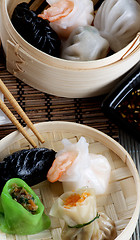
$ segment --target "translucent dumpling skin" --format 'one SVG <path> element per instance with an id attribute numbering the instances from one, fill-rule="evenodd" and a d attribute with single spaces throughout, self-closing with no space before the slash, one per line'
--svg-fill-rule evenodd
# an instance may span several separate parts
<path id="1" fill-rule="evenodd" d="M 91 24 L 93 20 L 94 16 L 93 17 L 94 8 L 92 0 L 49 0 L 48 3 L 52 6 L 46 10 L 44 10 L 44 12 L 45 13 L 38 15 L 44 19 L 48 19 L 50 21 L 50 25 L 54 30 L 61 38 L 68 38 L 68 37 L 72 31 L 74 29 L 79 26 L 82 26 L 91 25 Z"/>
<path id="2" fill-rule="evenodd" d="M 101 212 L 98 215 L 96 203 L 96 198 L 93 188 L 84 187 L 76 191 L 72 191 L 66 192 L 59 197 L 54 203 L 50 211 L 50 215 L 58 218 L 63 219 L 65 224 L 62 230 L 62 234 L 61 236 L 63 240 L 114 240 L 117 236 L 116 232 L 116 228 L 114 223 L 106 214 Z"/>
<path id="3" fill-rule="evenodd" d="M 64 59 L 78 61 L 87 61 L 94 60 L 106 57 L 107 54 L 109 50 L 109 44 L 107 40 L 100 36 L 99 32 L 95 27 L 91 26 L 82 26 L 84 27 L 79 27 L 73 30 L 69 37 L 67 41 L 63 44 L 62 49 L 61 57 Z"/>
<path id="4" fill-rule="evenodd" d="M 49 170 L 47 175 L 47 179 L 51 182 L 60 181 L 63 185 L 64 192 L 76 190 L 85 186 L 87 186 L 94 189 L 97 195 L 104 194 L 107 189 L 110 177 L 111 169 L 108 159 L 104 156 L 100 154 L 96 154 L 90 153 L 88 147 L 89 145 L 84 137 L 81 137 L 77 143 L 72 143 L 67 139 L 63 139 L 62 142 L 65 148 L 57 152 L 56 157 L 53 163 L 51 168 Z"/>
<path id="5" fill-rule="evenodd" d="M 95 238 L 97 235 L 98 237 L 99 228 L 97 220 L 94 221 L 87 225 L 87 226 L 79 228 L 75 228 L 74 226 L 78 224 L 83 224 L 88 222 L 92 220 L 96 217 L 97 213 L 96 204 L 96 198 L 93 189 L 84 187 L 75 192 L 67 192 L 61 195 L 52 206 L 50 213 L 51 216 L 57 217 L 64 220 L 65 221 L 65 225 L 62 231 L 62 239 L 65 240 L 72 240 L 76 239 L 81 240 L 90 240 L 92 236 L 93 234 Z M 71 226 L 72 228 L 68 227 Z"/>
<path id="6" fill-rule="evenodd" d="M 17 178 L 13 178 L 8 181 L 7 182 L 4 187 L 1 195 L 0 202 L 0 229 L 1 231 L 9 234 L 28 235 L 37 233 L 42 231 L 50 227 L 50 220 L 48 216 L 44 214 L 44 207 L 39 198 L 38 197 L 28 185 L 22 180 Z M 27 202 L 29 197 L 30 195 L 34 201 L 34 203 L 37 209 L 34 213 L 31 212 L 26 209 L 21 203 L 25 202 L 26 206 L 27 206 L 29 202 Z M 17 190 L 17 187 L 22 189 L 20 193 L 21 195 L 20 204 L 15 198 Z M 28 198 L 23 198 L 23 196 L 21 192 L 25 191 L 28 197 Z M 15 185 L 16 183 L 16 187 L 15 192 L 11 192 Z M 12 194 L 14 193 L 15 195 Z"/>
<path id="7" fill-rule="evenodd" d="M 42 181 L 46 180 L 46 175 L 53 162 L 54 161 L 56 152 L 52 150 L 45 148 L 36 148 L 31 149 L 25 149 L 14 153 L 5 158 L 1 163 L 0 161 L 0 189 L 1 191 L 7 180 L 11 178 L 20 178 L 25 181 L 31 186 L 41 182 Z"/>
<path id="8" fill-rule="evenodd" d="M 140 30 L 140 6 L 136 0 L 105 0 L 102 4 L 98 10 L 94 20 L 94 26 L 99 30 L 101 35 L 108 40 L 111 49 L 115 52 L 119 51 L 120 50 L 126 46 L 134 39 L 136 35 Z"/>

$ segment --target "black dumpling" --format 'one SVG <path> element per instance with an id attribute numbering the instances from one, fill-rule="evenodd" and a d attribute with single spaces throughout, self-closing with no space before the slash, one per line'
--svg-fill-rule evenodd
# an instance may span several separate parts
<path id="1" fill-rule="evenodd" d="M 11 20 L 13 25 L 19 34 L 28 42 L 35 47 L 44 52 L 48 54 L 57 57 L 61 56 L 60 55 L 60 50 L 61 42 L 57 34 L 50 26 L 48 21 L 41 18 L 37 16 L 35 12 L 30 10 L 28 4 L 24 2 L 20 4 L 18 4 L 13 13 L 12 16 Z"/>
<path id="2" fill-rule="evenodd" d="M 48 171 L 52 165 L 53 161 L 54 161 L 56 152 L 54 150 L 45 148 L 35 148 L 31 149 L 27 149 L 19 151 L 18 151 L 7 157 L 1 162 L 0 163 L 0 189 L 1 191 L 6 182 L 7 181 L 12 178 L 19 178 L 25 181 L 28 185 L 32 186 L 46 180 L 46 176 Z"/>

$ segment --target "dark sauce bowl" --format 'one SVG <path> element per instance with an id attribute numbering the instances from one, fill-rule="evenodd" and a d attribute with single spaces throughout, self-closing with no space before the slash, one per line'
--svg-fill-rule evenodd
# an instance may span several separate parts
<path id="1" fill-rule="evenodd" d="M 105 115 L 117 124 L 120 126 L 118 127 L 124 128 L 127 132 L 131 134 L 137 139 L 140 141 L 140 60 L 132 69 L 132 70 L 127 73 L 123 79 L 106 97 L 102 103 L 102 109 Z"/>

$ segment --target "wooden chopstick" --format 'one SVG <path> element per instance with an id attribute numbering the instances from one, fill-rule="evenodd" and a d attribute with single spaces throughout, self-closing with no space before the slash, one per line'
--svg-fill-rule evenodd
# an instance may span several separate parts
<path id="1" fill-rule="evenodd" d="M 6 86 L 2 81 L 0 78 L 0 89 L 1 91 L 11 104 L 13 107 L 25 122 L 27 125 L 33 132 L 40 141 L 42 143 L 46 142 L 45 141 L 35 127 L 28 117 L 22 109 L 16 100 L 10 92 Z M 5 111 L 3 112 L 7 115 Z M 14 122 L 10 119 L 12 118 L 9 118 L 12 122 Z M 13 121 L 16 123 L 17 123 L 17 121 Z M 10 110 L 7 108 L 6 108 L 6 109 Z M 20 127 L 19 131 L 21 129 Z M 14 116 L 13 113 L 12 115 Z M 3 104 L 2 106 L 4 106 Z"/>
<path id="2" fill-rule="evenodd" d="M 23 135 L 30 143 L 35 149 L 37 146 L 33 139 L 31 138 L 22 126 L 18 121 L 13 114 L 4 103 L 0 98 L 0 107 L 1 109 L 7 116 L 11 121 Z"/>

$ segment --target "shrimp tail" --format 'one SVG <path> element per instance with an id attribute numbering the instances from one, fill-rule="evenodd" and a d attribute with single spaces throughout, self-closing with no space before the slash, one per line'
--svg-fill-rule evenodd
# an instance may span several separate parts
<path id="1" fill-rule="evenodd" d="M 57 181 L 67 170 L 73 163 L 77 156 L 77 153 L 75 152 L 63 152 L 63 153 L 56 157 L 55 160 L 54 160 L 52 165 L 47 174 L 47 177 L 48 181 L 52 182 L 52 183 Z"/>

